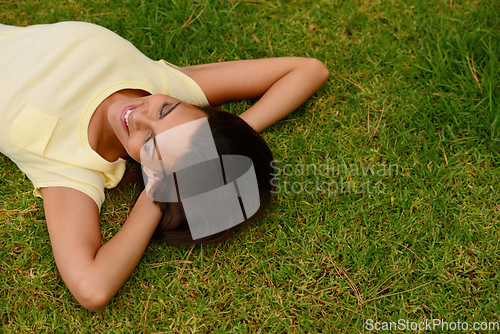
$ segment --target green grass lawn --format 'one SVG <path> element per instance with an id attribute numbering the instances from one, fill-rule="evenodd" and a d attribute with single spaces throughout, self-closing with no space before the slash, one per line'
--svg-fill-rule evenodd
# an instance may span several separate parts
<path id="1" fill-rule="evenodd" d="M 229 0 L 195 1 L 116 1 L 17 1 L 0 1 L 0 23 L 24 25 L 70 20 L 98 23 L 125 37 L 148 56 L 181 65 L 240 59 L 285 56 L 315 57 L 323 61 L 332 73 L 327 83 L 296 112 L 262 133 L 275 154 L 276 201 L 265 218 L 222 245 L 179 248 L 152 242 L 132 276 L 105 310 L 89 312 L 78 305 L 60 278 L 52 254 L 41 200 L 33 197 L 30 181 L 5 157 L 0 155 L 0 317 L 5 333 L 176 332 L 324 332 L 366 333 L 376 321 L 414 323 L 439 319 L 449 323 L 500 322 L 500 176 L 499 5 L 494 1 L 395 1 L 307 1 L 233 1 Z M 134 191 L 130 189 L 109 191 L 101 215 L 103 239 L 108 240 L 119 229 L 131 207 Z M 229 111 L 241 114 L 251 101 L 222 106 Z"/>

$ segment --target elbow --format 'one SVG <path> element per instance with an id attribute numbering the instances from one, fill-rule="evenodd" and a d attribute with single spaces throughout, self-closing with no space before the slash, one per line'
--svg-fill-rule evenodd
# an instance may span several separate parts
<path id="1" fill-rule="evenodd" d="M 110 301 L 113 295 L 108 292 L 98 288 L 90 286 L 82 282 L 79 287 L 71 291 L 73 295 L 80 305 L 86 309 L 92 311 L 96 311 L 100 310 L 106 306 Z"/>
<path id="2" fill-rule="evenodd" d="M 303 70 L 307 72 L 308 77 L 313 79 L 319 86 L 323 85 L 328 79 L 330 74 L 328 69 L 323 63 L 323 62 L 315 58 L 302 58 L 302 66 Z"/>
<path id="3" fill-rule="evenodd" d="M 80 296 L 77 300 L 80 304 L 83 307 L 88 310 L 93 311 L 97 311 L 102 309 L 108 304 L 111 299 L 112 298 L 108 297 L 104 294 L 94 293 L 95 294 L 91 294 L 84 296 Z"/>
<path id="4" fill-rule="evenodd" d="M 82 300 L 78 300 L 81 306 L 88 310 L 93 311 L 98 311 L 102 309 L 109 303 L 110 299 L 96 298 L 90 298 L 88 299 Z"/>
<path id="5" fill-rule="evenodd" d="M 328 79 L 330 74 L 328 69 L 320 60 L 316 59 L 312 59 L 312 65 L 314 68 L 315 73 L 317 73 L 318 80 L 322 81 L 321 82 L 321 84 L 324 84 Z"/>

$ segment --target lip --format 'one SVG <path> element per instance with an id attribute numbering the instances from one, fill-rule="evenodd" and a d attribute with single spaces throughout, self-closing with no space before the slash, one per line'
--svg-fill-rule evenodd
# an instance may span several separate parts
<path id="1" fill-rule="evenodd" d="M 125 117 L 126 113 L 130 110 L 132 110 L 136 109 L 139 105 L 133 105 L 125 108 L 122 112 L 120 118 L 122 125 L 124 128 L 127 134 L 129 134 L 129 128 L 127 125 L 127 121 L 126 123 Z M 130 116 L 129 114 L 129 118 L 130 120 Z"/>

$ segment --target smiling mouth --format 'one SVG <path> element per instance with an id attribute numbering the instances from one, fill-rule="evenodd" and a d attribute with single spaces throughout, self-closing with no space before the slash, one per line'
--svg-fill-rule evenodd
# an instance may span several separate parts
<path id="1" fill-rule="evenodd" d="M 129 133 L 129 118 L 131 114 L 138 106 L 128 106 L 130 107 L 126 107 L 122 112 L 121 117 L 122 124 L 128 135 Z"/>

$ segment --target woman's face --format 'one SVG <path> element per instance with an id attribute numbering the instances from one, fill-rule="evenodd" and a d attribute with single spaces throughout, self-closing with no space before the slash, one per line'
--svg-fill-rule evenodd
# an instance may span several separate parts
<path id="1" fill-rule="evenodd" d="M 161 94 L 135 98 L 123 99 L 114 102 L 108 109 L 108 119 L 115 134 L 129 155 L 129 156 L 140 163 L 140 151 L 146 142 L 154 136 L 174 127 L 207 116 L 204 112 L 193 105 L 189 103 L 181 101 L 167 95 L 162 95 Z"/>

